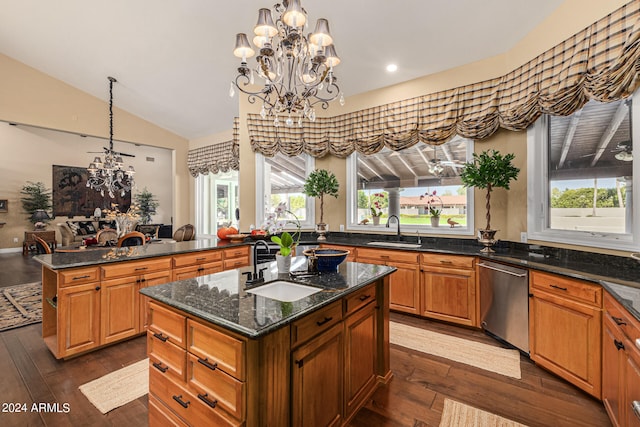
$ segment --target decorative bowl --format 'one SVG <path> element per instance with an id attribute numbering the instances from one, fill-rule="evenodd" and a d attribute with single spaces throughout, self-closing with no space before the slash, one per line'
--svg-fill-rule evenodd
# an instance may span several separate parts
<path id="1" fill-rule="evenodd" d="M 325 248 L 327 249 L 308 249 L 303 252 L 304 255 L 308 257 L 313 256 L 317 257 L 317 268 L 319 272 L 336 272 L 339 266 L 346 258 L 350 252 L 349 250 L 333 249 Z"/>
<path id="2" fill-rule="evenodd" d="M 232 242 L 242 242 L 247 237 L 249 237 L 249 235 L 245 234 L 230 234 L 226 237 Z"/>

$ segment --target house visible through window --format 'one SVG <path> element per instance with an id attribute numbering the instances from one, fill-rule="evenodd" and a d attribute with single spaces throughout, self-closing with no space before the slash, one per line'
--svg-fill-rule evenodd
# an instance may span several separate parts
<path id="1" fill-rule="evenodd" d="M 607 103 L 590 101 L 582 109 L 567 117 L 545 116 L 529 130 L 528 154 L 529 190 L 532 202 L 529 206 L 529 236 L 533 238 L 568 243 L 592 245 L 617 249 L 637 247 L 637 223 L 633 207 L 633 180 L 635 165 L 633 153 L 633 116 L 632 99 Z"/>
<path id="2" fill-rule="evenodd" d="M 438 146 L 432 146 L 420 143 L 410 148 L 396 152 L 386 148 L 373 155 L 351 154 L 348 164 L 348 176 L 350 181 L 347 188 L 349 200 L 348 209 L 349 229 L 372 229 L 372 227 L 384 227 L 391 216 L 395 215 L 399 218 L 402 229 L 409 231 L 419 230 L 429 232 L 465 234 L 473 233 L 472 210 L 473 194 L 463 187 L 460 178 L 460 170 L 473 151 L 473 141 L 457 137 L 445 144 Z"/>

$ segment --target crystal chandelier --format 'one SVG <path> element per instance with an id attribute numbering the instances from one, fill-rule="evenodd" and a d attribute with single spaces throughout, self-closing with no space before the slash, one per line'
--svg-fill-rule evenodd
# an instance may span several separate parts
<path id="1" fill-rule="evenodd" d="M 133 166 L 129 166 L 125 171 L 122 156 L 132 156 L 125 153 L 121 153 L 113 151 L 113 83 L 118 81 L 112 77 L 108 77 L 110 98 L 109 109 L 110 128 L 109 147 L 104 147 L 105 159 L 104 164 L 99 156 L 96 156 L 87 169 L 89 176 L 86 186 L 99 191 L 103 197 L 106 191 L 110 198 L 115 198 L 115 194 L 118 193 L 123 197 L 127 191 L 131 191 L 135 184 L 134 179 L 135 171 Z"/>
<path id="2" fill-rule="evenodd" d="M 274 126 L 279 127 L 281 115 L 286 126 L 292 127 L 296 124 L 302 128 L 303 116 L 314 122 L 317 115 L 314 106 L 318 104 L 324 109 L 328 108 L 328 104 L 339 96 L 339 103 L 344 106 L 344 97 L 337 84 L 337 79 L 333 74 L 333 68 L 340 63 L 330 34 L 328 21 L 323 18 L 318 19 L 314 32 L 306 36 L 302 33 L 307 27 L 307 13 L 301 6 L 299 0 L 284 0 L 282 4 L 276 4 L 273 9 L 280 17 L 274 22 L 271 10 L 267 8 L 260 8 L 257 24 L 254 28 L 253 44 L 259 49 L 255 69 L 250 69 L 247 65 L 247 59 L 255 54 L 245 33 L 237 33 L 234 55 L 242 60 L 235 80 L 231 82 L 230 96 L 234 96 L 235 88 L 248 95 L 249 103 L 255 103 L 258 99 L 262 101 L 261 117 L 274 117 Z M 254 92 L 248 86 L 254 84 L 254 73 L 264 80 L 264 87 Z"/>

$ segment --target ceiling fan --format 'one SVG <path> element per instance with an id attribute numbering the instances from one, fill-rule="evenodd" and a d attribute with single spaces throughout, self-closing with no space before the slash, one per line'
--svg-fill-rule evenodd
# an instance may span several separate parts
<path id="1" fill-rule="evenodd" d="M 632 161 L 633 159 L 632 150 L 632 146 L 631 141 L 624 141 L 617 144 L 617 146 L 610 152 L 616 153 L 614 157 L 618 160 L 623 161 Z"/>
<path id="2" fill-rule="evenodd" d="M 440 176 L 444 170 L 444 167 L 447 166 L 454 168 L 460 168 L 464 167 L 464 164 L 454 161 L 442 160 L 437 157 L 437 148 L 435 145 L 433 148 L 433 158 L 429 160 L 428 169 L 430 173 L 436 176 Z"/>
<path id="3" fill-rule="evenodd" d="M 114 154 L 119 156 L 132 157 L 132 158 L 137 156 L 132 154 L 114 151 L 113 149 L 109 149 L 108 147 L 103 147 L 103 151 L 99 152 L 95 151 L 87 151 L 87 153 L 104 154 L 106 155 L 110 152 Z"/>

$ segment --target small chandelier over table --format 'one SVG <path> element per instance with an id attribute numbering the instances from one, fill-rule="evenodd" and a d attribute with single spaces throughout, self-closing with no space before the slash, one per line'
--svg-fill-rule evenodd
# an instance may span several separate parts
<path id="1" fill-rule="evenodd" d="M 115 198 L 115 194 L 118 193 L 123 197 L 127 191 L 131 191 L 135 184 L 134 180 L 135 170 L 133 166 L 129 166 L 125 171 L 122 155 L 133 157 L 134 156 L 114 151 L 113 146 L 113 83 L 118 81 L 112 77 L 108 77 L 110 98 L 109 107 L 109 128 L 110 132 L 109 141 L 109 147 L 104 147 L 105 162 L 97 155 L 87 169 L 89 175 L 86 186 L 94 189 L 100 192 L 103 197 L 107 193 L 110 198 Z"/>
<path id="2" fill-rule="evenodd" d="M 249 103 L 255 103 L 258 98 L 263 102 L 260 114 L 264 118 L 273 116 L 275 127 L 280 125 L 280 116 L 283 116 L 285 125 L 291 127 L 295 125 L 302 127 L 303 117 L 315 122 L 316 112 L 314 107 L 318 104 L 325 110 L 329 103 L 339 97 L 340 104 L 344 106 L 344 97 L 337 84 L 337 79 L 333 73 L 333 68 L 341 62 L 335 50 L 327 19 L 321 18 L 317 20 L 315 31 L 305 36 L 303 33 L 307 27 L 307 13 L 301 6 L 299 0 L 284 0 L 282 4 L 276 4 L 273 9 L 279 16 L 274 24 L 271 10 L 267 8 L 260 8 L 257 24 L 254 28 L 253 44 L 259 49 L 255 69 L 250 69 L 247 65 L 247 59 L 255 54 L 245 33 L 237 33 L 234 55 L 242 60 L 235 80 L 231 82 L 230 96 L 234 96 L 235 88 L 248 95 Z M 254 84 L 254 73 L 264 80 L 264 87 L 254 92 L 248 86 Z"/>

